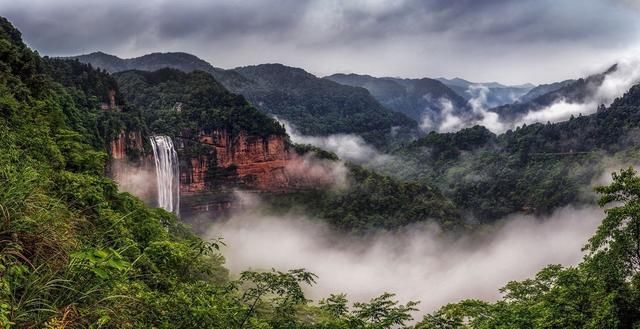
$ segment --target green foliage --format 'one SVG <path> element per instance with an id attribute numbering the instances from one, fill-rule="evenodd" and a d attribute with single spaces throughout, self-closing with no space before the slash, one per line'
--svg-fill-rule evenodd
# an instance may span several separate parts
<path id="1" fill-rule="evenodd" d="M 398 305 L 398 302 L 393 300 L 394 295 L 389 293 L 385 293 L 380 296 L 372 299 L 369 303 L 354 303 L 354 314 L 356 321 L 356 326 L 365 327 L 365 328 L 388 329 L 404 326 L 406 322 L 410 321 L 413 319 L 409 312 L 416 311 L 417 302 L 409 302 L 405 305 Z"/>
<path id="2" fill-rule="evenodd" d="M 406 182 L 385 176 L 356 165 L 347 165 L 347 187 L 321 190 L 298 191 L 293 193 L 264 196 L 270 206 L 270 210 L 279 213 L 302 209 L 307 214 L 327 220 L 330 224 L 343 231 L 360 233 L 364 233 L 380 229 L 397 229 L 413 223 L 435 222 L 448 229 L 458 229 L 463 227 L 460 215 L 452 203 L 441 194 L 439 190 L 426 185 L 413 182 Z"/>
<path id="3" fill-rule="evenodd" d="M 599 203 L 603 206 L 614 205 L 606 210 L 606 217 L 586 247 L 587 254 L 583 262 L 576 267 L 564 268 L 559 265 L 547 266 L 533 278 L 518 282 L 510 282 L 501 290 L 504 298 L 494 303 L 469 300 L 447 305 L 427 316 L 417 325 L 415 329 L 440 328 L 625 328 L 638 328 L 640 324 L 640 269 L 638 265 L 640 245 L 639 222 L 640 179 L 632 168 L 613 174 L 613 182 L 608 186 L 596 188 L 601 197 Z"/>
<path id="4" fill-rule="evenodd" d="M 338 161 L 339 157 L 335 153 L 327 151 L 312 145 L 308 144 L 294 144 L 294 151 L 299 155 L 303 155 L 311 153 L 315 155 L 318 159 L 322 159 L 334 161 Z"/>
<path id="5" fill-rule="evenodd" d="M 106 75 L 86 66 L 53 61 L 43 65 L 43 60 L 22 43 L 19 32 L 4 18 L 0 18 L 0 213 L 0 326 L 4 328 L 237 328 L 372 329 L 407 328 L 418 303 L 412 301 L 402 305 L 389 293 L 350 307 L 345 295 L 333 295 L 316 305 L 305 299 L 302 286 L 315 284 L 316 276 L 302 269 L 286 271 L 243 272 L 238 280 L 231 280 L 218 251 L 222 240 L 202 241 L 179 223 L 175 216 L 160 209 L 150 209 L 133 196 L 118 191 L 116 185 L 104 175 L 104 132 L 151 115 L 154 129 L 171 131 L 168 118 L 189 127 L 190 122 L 178 120 L 182 114 L 142 110 L 133 116 L 110 117 L 102 132 L 96 121 L 100 116 L 94 105 L 112 85 Z M 471 300 L 448 305 L 427 316 L 413 328 L 640 328 L 640 179 L 631 168 L 614 175 L 612 185 L 599 188 L 601 206 L 606 206 L 606 218 L 586 247 L 585 261 L 575 267 L 547 266 L 532 279 L 509 283 L 502 289 L 503 299 L 493 303 Z M 592 172 L 580 173 L 587 161 L 534 159 L 536 153 L 617 152 L 623 144 L 609 143 L 627 138 L 636 129 L 637 107 L 628 102 L 638 92 L 637 88 L 595 116 L 577 118 L 561 125 L 533 125 L 497 137 L 477 127 L 454 135 L 433 135 L 412 145 L 414 149 L 433 148 L 435 161 L 449 166 L 446 173 L 450 177 L 463 177 L 470 170 L 478 170 L 485 159 L 504 167 L 507 180 L 525 170 L 522 180 L 511 185 L 505 180 L 471 185 L 474 189 L 496 192 L 501 203 L 522 199 L 509 193 L 524 193 L 545 207 L 570 201 L 579 180 L 593 177 Z M 377 227 L 388 228 L 430 218 L 442 220 L 459 216 L 437 190 L 421 184 L 402 182 L 350 165 L 350 186 L 346 189 L 297 196 L 309 206 L 347 229 L 366 230 Z M 228 112 L 213 105 L 204 93 L 217 90 L 215 85 L 195 86 L 194 95 L 186 104 L 204 104 L 204 111 L 184 112 L 187 118 L 206 120 Z M 258 121 L 262 120 L 244 101 L 222 93 L 230 112 L 236 105 Z M 227 124 L 250 130 L 252 124 L 230 114 L 225 120 L 209 122 L 211 129 Z M 176 72 L 166 71 L 148 77 L 151 85 Z M 196 72 L 189 76 L 199 82 L 208 82 L 208 78 Z M 483 209 L 495 206 L 479 195 Z M 366 222 L 353 221 L 356 211 Z M 473 161 L 459 162 L 469 152 Z M 165 104 L 173 103 L 175 95 L 164 99 Z M 281 130 L 276 123 L 270 134 Z"/>
<path id="6" fill-rule="evenodd" d="M 285 273 L 274 269 L 270 272 L 258 272 L 246 271 L 241 274 L 240 279 L 241 284 L 246 283 L 250 286 L 245 289 L 241 298 L 242 302 L 246 303 L 248 308 L 239 325 L 239 328 L 244 328 L 250 318 L 254 313 L 256 307 L 265 295 L 271 295 L 275 296 L 270 301 L 269 305 L 273 310 L 275 317 L 273 321 L 276 328 L 287 327 L 295 327 L 295 306 L 306 303 L 307 301 L 300 285 L 302 283 L 309 285 L 315 284 L 317 276 L 302 269 L 292 270 Z"/>
<path id="7" fill-rule="evenodd" d="M 274 120 L 261 113 L 249 105 L 242 96 L 230 93 L 209 74 L 199 71 L 187 73 L 172 69 L 162 69 L 154 72 L 130 71 L 119 73 L 115 76 L 126 101 L 130 105 L 141 110 L 143 120 L 152 132 L 180 136 L 185 132 L 196 134 L 202 131 L 210 132 L 219 129 L 224 129 L 234 136 L 242 132 L 255 136 L 284 135 L 284 128 Z"/>
<path id="8" fill-rule="evenodd" d="M 429 185 L 436 186 L 462 210 L 470 213 L 483 222 L 496 220 L 514 212 L 547 214 L 559 207 L 570 204 L 595 202 L 595 196 L 590 187 L 613 164 L 635 163 L 640 156 L 637 141 L 640 119 L 639 103 L 634 101 L 638 98 L 639 88 L 635 87 L 608 108 L 588 116 L 581 116 L 572 120 L 553 124 L 538 124 L 528 125 L 496 136 L 483 127 L 478 126 L 453 133 L 440 134 L 432 133 L 396 151 L 399 161 L 389 163 L 381 170 L 402 179 L 419 181 Z"/>
<path id="9" fill-rule="evenodd" d="M 330 315 L 304 297 L 302 286 L 315 283 L 315 275 L 303 270 L 260 272 L 244 272 L 237 281 L 231 280 L 218 251 L 223 240 L 203 241 L 178 222 L 175 216 L 161 209 L 150 209 L 132 195 L 119 192 L 115 183 L 104 175 L 106 155 L 104 142 L 130 125 L 145 129 L 140 123 L 145 116 L 157 117 L 151 126 L 162 130 L 162 119 L 175 116 L 180 128 L 189 128 L 189 119 L 212 129 L 223 126 L 268 134 L 284 132 L 281 126 L 249 107 L 243 99 L 226 92 L 209 77 L 200 73 L 187 74 L 165 71 L 145 77 L 161 85 L 166 82 L 152 80 L 178 74 L 177 80 L 192 83 L 190 92 L 180 90 L 168 96 L 151 90 L 139 93 L 157 100 L 153 105 L 170 104 L 179 97 L 187 106 L 180 116 L 166 111 L 159 114 L 147 109 L 108 113 L 102 113 L 96 108 L 112 88 L 118 88 L 111 77 L 86 65 L 54 59 L 42 59 L 23 44 L 17 31 L 2 17 L 0 24 L 0 180 L 0 328 L 13 328 L 350 328 L 341 314 Z M 389 312 L 377 317 L 375 321 L 385 321 L 383 317 L 394 317 L 396 323 L 406 318 L 397 312 L 410 312 L 390 302 L 375 306 L 388 308 Z M 175 86 L 170 84 L 163 87 L 148 87 L 170 90 Z"/>
<path id="10" fill-rule="evenodd" d="M 326 79 L 320 79 L 298 68 L 289 67 L 279 64 L 264 64 L 233 69 L 248 80 L 241 85 L 231 88 L 232 91 L 244 95 L 249 101 L 260 109 L 290 122 L 304 135 L 324 135 L 342 133 L 354 133 L 360 135 L 368 142 L 378 147 L 385 147 L 389 142 L 393 127 L 400 131 L 416 128 L 417 123 L 403 114 L 389 110 L 376 101 L 366 89 L 342 85 Z"/>

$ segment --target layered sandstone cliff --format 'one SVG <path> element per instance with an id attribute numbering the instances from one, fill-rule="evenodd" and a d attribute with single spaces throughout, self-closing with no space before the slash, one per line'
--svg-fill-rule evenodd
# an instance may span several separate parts
<path id="1" fill-rule="evenodd" d="M 110 155 L 112 159 L 117 160 L 122 160 L 127 159 L 127 154 L 135 154 L 139 155 L 144 154 L 144 148 L 143 143 L 142 136 L 141 132 L 137 131 L 126 132 L 122 129 L 115 139 L 111 140 L 109 147 Z"/>
<path id="2" fill-rule="evenodd" d="M 180 176 L 181 208 L 185 214 L 220 213 L 236 207 L 233 191 L 239 189 L 252 192 L 271 193 L 286 192 L 327 183 L 323 181 L 325 174 L 315 175 L 308 167 L 307 159 L 298 155 L 287 143 L 286 135 L 252 136 L 242 132 L 232 135 L 222 129 L 209 132 L 185 133 L 173 139 L 178 151 L 180 166 Z M 110 144 L 110 151 L 112 159 L 111 174 L 123 189 L 142 197 L 152 205 L 156 189 L 154 175 L 154 164 L 152 153 L 144 151 L 143 138 L 139 132 L 121 132 Z"/>
<path id="3" fill-rule="evenodd" d="M 209 185 L 231 180 L 234 184 L 251 189 L 269 191 L 291 188 L 293 183 L 298 185 L 298 181 L 288 176 L 285 170 L 289 162 L 295 161 L 295 156 L 290 152 L 284 136 L 271 135 L 267 137 L 251 136 L 241 133 L 235 136 L 231 136 L 224 130 L 216 130 L 210 133 L 201 132 L 195 141 L 203 152 L 194 156 L 189 156 L 189 152 L 181 152 L 186 156 L 184 169 L 181 173 L 181 190 L 185 192 L 197 192 L 216 187 Z M 179 145 L 183 150 L 193 144 L 194 140 L 182 139 Z"/>

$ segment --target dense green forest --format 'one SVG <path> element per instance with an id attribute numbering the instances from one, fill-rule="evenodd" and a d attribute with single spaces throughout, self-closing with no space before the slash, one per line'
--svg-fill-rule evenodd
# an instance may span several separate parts
<path id="1" fill-rule="evenodd" d="M 231 135 L 235 135 L 242 131 L 254 136 L 285 135 L 285 130 L 279 123 L 253 108 L 242 96 L 230 93 L 209 74 L 199 71 L 187 73 L 174 69 L 165 68 L 154 72 L 138 71 L 127 71 L 114 75 L 122 93 L 125 102 L 131 106 L 141 111 L 143 119 L 151 131 L 176 136 L 186 131 L 194 132 L 221 129 L 227 130 Z"/>
<path id="2" fill-rule="evenodd" d="M 359 234 L 372 233 L 382 229 L 389 230 L 395 230 L 413 223 L 428 222 L 437 223 L 449 232 L 468 228 L 455 205 L 449 199 L 445 198 L 437 188 L 413 182 L 407 182 L 383 175 L 353 164 L 347 164 L 347 186 L 343 188 L 306 190 L 292 193 L 276 194 L 264 196 L 264 200 L 268 206 L 267 210 L 279 214 L 283 213 L 300 212 L 308 216 L 322 219 L 341 231 Z"/>
<path id="3" fill-rule="evenodd" d="M 152 71 L 167 67 L 189 72 L 197 70 L 209 73 L 221 84 L 231 92 L 242 95 L 260 110 L 286 120 L 298 128 L 301 133 L 308 135 L 325 135 L 341 133 L 355 133 L 360 135 L 368 142 L 378 147 L 388 149 L 398 140 L 408 140 L 414 135 L 417 123 L 405 115 L 395 112 L 384 107 L 363 88 L 355 88 L 317 77 L 301 69 L 278 64 L 267 64 L 243 67 L 227 70 L 217 68 L 197 57 L 186 53 L 155 53 L 131 59 L 121 59 L 101 52 L 73 57 L 84 63 L 89 63 L 112 72 L 118 72 L 135 69 L 139 70 Z"/>
<path id="4" fill-rule="evenodd" d="M 466 300 L 448 305 L 426 316 L 414 329 L 449 328 L 626 328 L 638 328 L 640 324 L 640 240 L 640 179 L 633 168 L 614 174 L 612 185 L 596 188 L 600 195 L 599 204 L 607 209 L 605 218 L 595 234 L 585 246 L 586 256 L 578 266 L 565 268 L 559 265 L 548 265 L 532 278 L 517 282 L 509 282 L 501 291 L 504 298 L 494 303 L 477 300 Z"/>
<path id="5" fill-rule="evenodd" d="M 95 85 L 77 89 L 72 78 L 56 81 L 47 62 L 23 44 L 20 33 L 3 17 L 0 22 L 0 137 L 3 142 L 0 154 L 0 204 L 2 223 L 0 243 L 0 326 L 7 328 L 45 327 L 50 328 L 194 328 L 369 328 L 380 323 L 403 324 L 409 319 L 413 304 L 400 305 L 387 294 L 368 303 L 355 304 L 348 312 L 343 296 L 332 296 L 315 307 L 303 297 L 301 285 L 314 284 L 315 276 L 303 270 L 255 272 L 245 272 L 233 280 L 222 265 L 224 260 L 217 251 L 222 241 L 202 241 L 176 220 L 175 216 L 160 209 L 150 209 L 132 195 L 118 192 L 115 184 L 103 174 L 107 155 L 103 145 L 95 146 L 105 139 L 97 128 L 100 115 L 98 104 L 105 93 L 100 84 L 110 80 L 78 78 L 82 85 L 97 81 Z M 107 77 L 86 67 L 89 76 Z"/>
<path id="6" fill-rule="evenodd" d="M 399 159 L 389 164 L 382 170 L 404 179 L 413 180 L 436 186 L 464 212 L 469 212 L 484 222 L 494 220 L 515 212 L 548 213 L 557 207 L 573 203 L 590 203 L 596 200 L 591 188 L 607 170 L 630 165 L 640 156 L 637 139 L 640 120 L 640 86 L 636 85 L 623 96 L 614 101 L 612 105 L 588 116 L 580 116 L 564 122 L 526 125 L 497 136 L 484 127 L 478 126 L 451 133 L 440 134 L 432 133 L 398 150 L 395 154 Z"/>
<path id="7" fill-rule="evenodd" d="M 302 269 L 242 272 L 238 277 L 230 276 L 219 249 L 225 240 L 203 241 L 165 210 L 149 208 L 133 195 L 119 192 L 116 184 L 104 175 L 107 156 L 104 148 L 120 125 L 137 124 L 152 118 L 150 128 L 162 130 L 162 113 L 150 113 L 132 93 L 137 88 L 168 88 L 157 106 L 164 108 L 177 100 L 170 92 L 180 89 L 172 81 L 201 83 L 202 94 L 194 93 L 189 102 L 211 109 L 209 93 L 222 94 L 227 106 L 201 120 L 214 124 L 249 125 L 242 117 L 256 113 L 241 97 L 219 91 L 215 81 L 199 72 L 188 74 L 167 70 L 146 74 L 131 72 L 121 74 L 117 81 L 106 73 L 77 62 L 43 58 L 23 44 L 20 33 L 5 18 L 0 18 L 0 255 L 0 328 L 281 328 L 336 329 L 447 328 L 639 328 L 640 322 L 640 178 L 633 169 L 617 172 L 611 185 L 598 188 L 600 206 L 607 207 L 606 218 L 586 245 L 587 257 L 576 267 L 547 266 L 530 280 L 509 283 L 501 290 L 504 298 L 494 303 L 472 300 L 450 304 L 411 325 L 418 302 L 399 303 L 388 292 L 367 302 L 351 303 L 339 292 L 315 303 L 304 297 L 304 287 L 315 284 L 317 276 Z M 635 87 L 611 106 L 594 115 L 554 125 L 535 124 L 498 136 L 479 126 L 453 134 L 432 134 L 400 150 L 398 154 L 422 163 L 428 170 L 406 173 L 424 182 L 437 182 L 466 210 L 479 205 L 481 217 L 508 211 L 498 205 L 542 209 L 585 196 L 579 184 L 597 176 L 598 167 L 587 169 L 603 154 L 620 158 L 635 157 L 633 134 L 637 129 L 640 86 Z M 349 169 L 356 184 L 348 193 L 292 195 L 286 197 L 316 200 L 316 210 L 345 229 L 370 229 L 370 223 L 387 228 L 386 219 L 376 218 L 376 214 L 397 218 L 393 225 L 410 223 L 415 218 L 438 216 L 453 221 L 460 216 L 451 203 L 430 185 L 399 181 L 352 165 Z M 99 105 L 108 100 L 109 90 L 129 89 L 132 96 L 119 99 L 123 114 L 104 114 Z M 385 208 L 370 208 L 362 217 L 366 223 L 353 223 L 350 215 L 375 203 L 391 203 Z M 438 175 L 458 177 L 459 186 L 439 183 Z M 264 121 L 265 126 L 278 133 L 282 128 L 273 121 Z M 465 180 L 471 170 L 487 176 Z M 524 195 L 543 205 L 525 203 Z M 401 209 L 402 204 L 412 204 L 413 208 Z M 312 148 L 298 145 L 301 152 Z M 554 155 L 569 154 L 558 160 Z"/>

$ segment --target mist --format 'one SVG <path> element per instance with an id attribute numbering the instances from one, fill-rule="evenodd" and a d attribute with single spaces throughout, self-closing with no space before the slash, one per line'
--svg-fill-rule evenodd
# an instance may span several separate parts
<path id="1" fill-rule="evenodd" d="M 573 103 L 563 99 L 545 108 L 527 113 L 515 126 L 539 122 L 554 122 L 567 120 L 572 116 L 593 114 L 601 103 L 608 107 L 616 98 L 620 97 L 634 85 L 640 82 L 640 60 L 628 58 L 619 62 L 616 70 L 606 75 L 601 85 L 597 86 L 593 86 L 591 95 L 583 102 L 577 103 Z"/>
<path id="2" fill-rule="evenodd" d="M 110 165 L 110 171 L 113 179 L 118 184 L 118 188 L 122 191 L 130 193 L 140 198 L 146 203 L 155 205 L 157 202 L 157 187 L 156 172 L 154 167 L 136 165 L 125 160 L 119 160 L 117 161 L 112 161 Z"/>
<path id="3" fill-rule="evenodd" d="M 301 144 L 309 144 L 334 153 L 342 160 L 348 161 L 360 164 L 380 165 L 388 162 L 392 160 L 392 156 L 380 152 L 366 142 L 361 136 L 354 134 L 336 134 L 325 136 L 314 136 L 302 135 L 295 127 L 285 120 L 280 119 L 276 117 L 275 119 L 283 124 L 292 141 Z"/>
<path id="4" fill-rule="evenodd" d="M 620 97 L 634 85 L 640 82 L 640 60 L 630 56 L 618 62 L 616 70 L 606 75 L 601 85 L 591 86 L 590 94 L 583 102 L 575 102 L 565 99 L 560 99 L 552 104 L 543 108 L 528 112 L 518 119 L 512 122 L 503 121 L 497 113 L 493 112 L 486 106 L 489 89 L 482 85 L 471 85 L 466 92 L 472 96 L 468 103 L 472 110 L 470 115 L 462 115 L 454 113 L 453 105 L 446 97 L 440 100 L 441 106 L 440 123 L 435 125 L 430 118 L 425 117 L 420 126 L 423 131 L 452 132 L 477 125 L 483 126 L 495 133 L 499 134 L 522 125 L 527 124 L 565 121 L 574 116 L 594 114 L 601 103 L 608 107 L 618 97 Z"/>
<path id="5" fill-rule="evenodd" d="M 593 233 L 603 217 L 603 211 L 594 207 L 565 207 L 554 212 L 551 216 L 540 218 L 524 215 L 510 216 L 482 230 L 461 236 L 443 232 L 433 224 L 416 225 L 404 228 L 397 232 L 382 232 L 368 237 L 355 237 L 336 232 L 318 220 L 293 215 L 278 217 L 261 215 L 258 211 L 246 211 L 235 214 L 228 221 L 214 223 L 207 231 L 205 238 L 223 237 L 227 245 L 222 251 L 233 274 L 247 269 L 258 270 L 304 268 L 320 276 L 316 285 L 306 289 L 307 297 L 315 301 L 334 293 L 346 293 L 351 301 L 366 301 L 384 292 L 396 293 L 399 301 L 420 300 L 420 313 L 430 312 L 448 303 L 468 298 L 495 300 L 500 297 L 498 289 L 511 280 L 520 280 L 530 277 L 547 264 L 576 265 L 583 256 L 581 248 Z"/>
<path id="6" fill-rule="evenodd" d="M 425 109 L 425 114 L 420 124 L 420 128 L 425 132 L 434 131 L 441 133 L 445 133 L 454 132 L 477 125 L 481 125 L 494 132 L 497 133 L 506 131 L 506 124 L 501 121 L 498 114 L 488 110 L 488 95 L 490 91 L 488 87 L 484 85 L 477 84 L 469 86 L 466 92 L 472 96 L 467 103 L 471 111 L 463 113 L 456 113 L 453 103 L 447 98 L 443 98 L 439 99 L 440 107 L 439 119 L 436 123 L 427 113 Z"/>

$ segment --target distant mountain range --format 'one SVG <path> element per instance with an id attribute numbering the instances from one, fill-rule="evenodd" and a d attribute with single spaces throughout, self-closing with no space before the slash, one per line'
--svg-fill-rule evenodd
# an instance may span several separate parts
<path id="1" fill-rule="evenodd" d="M 497 82 L 480 83 L 474 82 L 459 78 L 448 79 L 444 78 L 438 78 L 437 80 L 443 83 L 467 100 L 477 98 L 483 108 L 490 108 L 516 102 L 536 86 L 530 83 L 512 86 L 504 85 Z"/>
<path id="2" fill-rule="evenodd" d="M 529 102 L 536 98 L 545 94 L 553 92 L 574 83 L 577 80 L 571 79 L 562 81 L 548 84 L 543 84 L 536 86 L 528 91 L 525 95 L 521 96 L 518 100 L 518 102 L 523 103 Z"/>
<path id="3" fill-rule="evenodd" d="M 527 89 L 531 89 L 536 86 L 530 83 L 526 83 L 521 85 L 506 85 L 496 82 L 472 82 L 458 77 L 449 79 L 442 77 L 435 79 L 449 86 L 455 86 L 468 87 L 472 85 L 480 85 L 485 86 L 489 88 L 514 88 Z"/>
<path id="4" fill-rule="evenodd" d="M 547 85 L 542 85 L 533 89 L 518 102 L 501 106 L 491 109 L 491 111 L 498 113 L 503 120 L 507 121 L 514 120 L 528 113 L 538 111 L 555 103 L 560 101 L 564 101 L 568 103 L 584 103 L 592 99 L 596 90 L 601 86 L 606 76 L 614 72 L 618 69 L 618 65 L 613 65 L 608 69 L 601 73 L 591 75 L 585 78 L 581 78 L 576 80 L 569 80 Z"/>
<path id="5" fill-rule="evenodd" d="M 480 115 L 478 109 L 497 113 L 501 122 L 516 122 L 528 113 L 538 111 L 561 100 L 570 103 L 580 103 L 590 99 L 595 89 L 601 85 L 606 75 L 618 69 L 615 65 L 606 71 L 581 79 L 564 81 L 536 86 L 529 84 L 510 86 L 494 82 L 477 83 L 460 78 L 432 78 L 409 79 L 352 74 L 336 74 L 321 78 L 315 76 L 301 69 L 280 64 L 265 64 L 227 69 L 218 68 L 194 55 L 183 53 L 154 53 L 135 58 L 125 59 L 99 52 L 73 57 L 80 61 L 104 69 L 109 72 L 120 72 L 134 69 L 152 71 L 167 67 L 187 72 L 198 70 L 209 73 L 229 91 L 243 95 L 258 109 L 289 122 L 305 135 L 326 135 L 344 133 L 358 134 L 377 147 L 387 148 L 392 140 L 397 143 L 420 135 L 418 127 L 424 131 L 439 130 L 441 123 L 454 117 L 461 122 L 460 127 L 471 126 Z"/>
<path id="6" fill-rule="evenodd" d="M 324 78 L 346 85 L 365 88 L 380 102 L 385 106 L 395 111 L 400 112 L 418 121 L 424 121 L 426 116 L 431 122 L 438 123 L 441 119 L 442 111 L 450 110 L 459 115 L 464 115 L 469 109 L 466 100 L 450 88 L 438 80 L 426 78 L 418 79 L 405 79 L 384 77 L 378 78 L 367 75 L 347 74 L 335 74 Z"/>
<path id="7" fill-rule="evenodd" d="M 84 63 L 89 63 L 110 72 L 120 72 L 134 69 L 152 71 L 167 67 L 187 72 L 199 70 L 209 73 L 226 88 L 234 93 L 242 94 L 255 106 L 264 112 L 272 114 L 293 124 L 302 133 L 308 135 L 326 135 L 340 133 L 357 133 L 369 142 L 379 147 L 384 147 L 393 130 L 394 137 L 399 134 L 413 135 L 417 125 L 415 121 L 402 114 L 385 108 L 365 89 L 345 85 L 317 77 L 301 69 L 278 64 L 266 64 L 236 68 L 229 70 L 218 68 L 193 55 L 182 53 L 155 53 L 135 58 L 125 59 L 99 52 L 72 57 Z"/>

